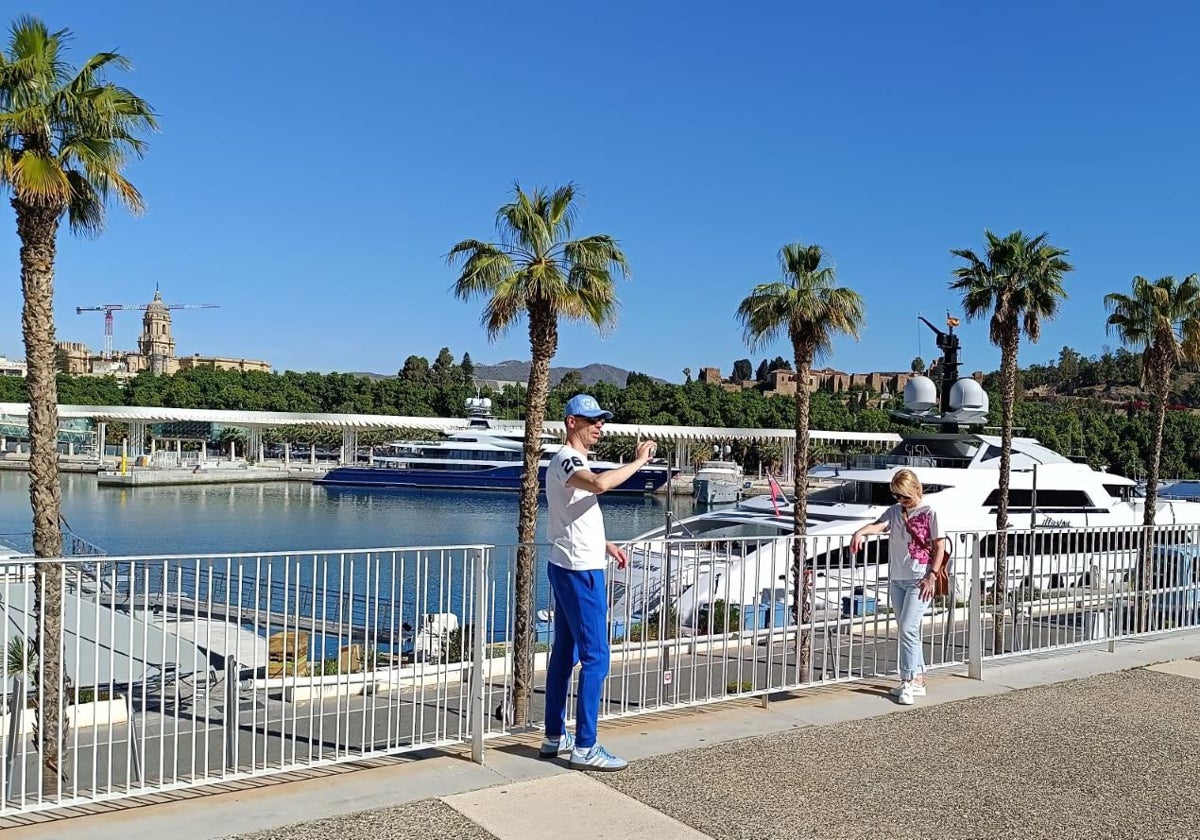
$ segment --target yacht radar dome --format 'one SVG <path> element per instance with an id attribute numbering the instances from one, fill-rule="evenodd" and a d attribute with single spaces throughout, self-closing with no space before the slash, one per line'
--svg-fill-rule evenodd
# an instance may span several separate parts
<path id="1" fill-rule="evenodd" d="M 922 375 L 912 377 L 906 384 L 904 388 L 904 406 L 908 411 L 919 414 L 926 413 L 935 408 L 938 403 L 937 389 L 935 383 L 928 377 Z"/>
<path id="2" fill-rule="evenodd" d="M 987 393 L 976 380 L 969 378 L 961 378 L 952 386 L 950 394 L 950 408 L 952 412 L 981 412 L 986 414 L 989 409 L 989 399 Z"/>

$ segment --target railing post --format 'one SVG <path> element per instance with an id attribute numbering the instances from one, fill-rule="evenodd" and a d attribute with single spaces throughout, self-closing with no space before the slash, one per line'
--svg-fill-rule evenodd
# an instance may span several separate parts
<path id="1" fill-rule="evenodd" d="M 225 667 L 225 679 L 223 721 L 223 727 L 225 742 L 225 768 L 236 772 L 238 765 L 239 704 L 238 687 L 239 665 L 233 657 L 227 657 Z"/>
<path id="2" fill-rule="evenodd" d="M 23 675 L 15 674 L 12 680 L 12 699 L 10 710 L 9 726 L 7 735 L 8 739 L 5 759 L 6 763 L 5 768 L 7 782 L 6 799 L 13 799 L 17 795 L 15 765 L 19 742 L 22 738 L 26 701 Z M 24 786 L 24 761 L 22 761 L 21 774 L 21 785 Z"/>
<path id="3" fill-rule="evenodd" d="M 968 675 L 970 679 L 983 680 L 982 662 L 983 656 L 982 611 L 983 592 L 982 567 L 980 548 L 981 544 L 980 536 L 976 534 L 973 541 L 971 563 L 967 642 L 968 646 Z"/>
<path id="4" fill-rule="evenodd" d="M 138 728 L 133 725 L 135 711 L 131 696 L 126 693 L 125 699 L 129 724 L 129 757 L 131 774 L 138 787 L 144 786 L 144 774 L 142 748 L 141 740 L 137 736 Z"/>
<path id="5" fill-rule="evenodd" d="M 472 760 L 479 765 L 484 764 L 484 731 L 486 723 L 485 698 L 486 691 L 484 669 L 484 657 L 487 629 L 487 598 L 486 593 L 488 549 L 484 548 L 475 552 L 474 629 L 472 636 L 471 724 L 471 733 L 472 741 L 471 752 Z"/>

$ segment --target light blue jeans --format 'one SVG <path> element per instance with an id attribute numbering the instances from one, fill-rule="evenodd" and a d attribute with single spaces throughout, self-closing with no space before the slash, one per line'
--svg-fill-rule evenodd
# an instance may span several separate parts
<path id="1" fill-rule="evenodd" d="M 889 583 L 889 603 L 899 622 L 899 668 L 902 681 L 910 681 L 925 671 L 925 665 L 921 635 L 921 623 L 932 602 L 921 600 L 919 592 L 919 580 L 891 579 Z"/>

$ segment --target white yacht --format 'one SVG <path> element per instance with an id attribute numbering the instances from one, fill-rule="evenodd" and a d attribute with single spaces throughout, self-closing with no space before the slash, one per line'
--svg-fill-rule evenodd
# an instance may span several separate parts
<path id="1" fill-rule="evenodd" d="M 869 538 L 864 550 L 852 555 L 848 548 L 851 536 L 860 526 L 875 521 L 894 501 L 889 485 L 894 472 L 907 466 L 924 486 L 924 502 L 936 511 L 942 530 L 951 536 L 953 571 L 965 598 L 966 557 L 978 540 L 985 573 L 995 559 L 1001 437 L 955 430 L 958 425 L 979 424 L 987 417 L 987 397 L 976 381 L 951 379 L 944 373 L 943 386 L 950 394 L 939 406 L 932 380 L 916 376 L 906 388 L 906 415 L 948 430 L 909 434 L 887 455 L 861 457 L 845 468 L 821 467 L 809 474 L 825 485 L 808 493 L 806 566 L 812 571 L 813 603 L 818 612 L 847 611 L 856 596 L 886 603 L 887 535 Z M 738 606 L 744 616 L 752 608 L 775 622 L 793 605 L 793 504 L 759 497 L 677 522 L 662 527 L 631 540 L 626 571 L 614 573 L 610 614 L 629 627 L 672 603 L 684 627 L 693 627 L 707 605 L 720 601 Z M 1136 560 L 1137 527 L 1143 522 L 1144 500 L 1135 495 L 1135 481 L 1078 463 L 1025 436 L 1013 440 L 1009 498 L 1008 585 L 1047 588 L 1108 585 L 1122 580 Z M 1199 502 L 1161 499 L 1156 506 L 1156 524 L 1180 526 L 1180 539 L 1191 539 L 1200 523 Z M 956 354 L 942 370 L 957 375 Z"/>
<path id="2" fill-rule="evenodd" d="M 713 460 L 705 462 L 694 476 L 692 481 L 693 495 L 697 504 L 708 506 L 736 502 L 741 498 L 744 482 L 743 470 L 737 462 Z"/>
<path id="3" fill-rule="evenodd" d="M 385 446 L 382 454 L 371 454 L 370 465 L 337 467 L 315 482 L 319 485 L 391 488 L 418 488 L 452 490 L 492 490 L 516 492 L 520 490 L 524 471 L 524 428 L 517 425 L 497 423 L 491 416 L 491 399 L 469 398 L 467 407 L 470 417 L 466 428 L 446 431 L 442 441 L 395 442 Z M 644 466 L 612 492 L 624 494 L 652 493 L 666 483 L 672 471 L 665 461 L 658 460 Z M 539 466 L 539 482 L 544 489 L 545 471 L 551 458 L 562 445 L 551 435 L 545 433 L 542 437 L 542 456 Z M 590 470 L 601 472 L 618 467 L 618 463 L 597 459 L 589 461 Z"/>

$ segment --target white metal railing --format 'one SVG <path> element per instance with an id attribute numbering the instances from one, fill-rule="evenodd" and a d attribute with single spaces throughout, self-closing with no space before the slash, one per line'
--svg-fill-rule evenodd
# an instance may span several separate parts
<path id="1" fill-rule="evenodd" d="M 0 642 L 6 655 L 0 814 L 134 795 L 448 744 L 470 744 L 475 760 L 482 760 L 486 738 L 510 732 L 514 710 L 525 711 L 525 724 L 542 724 L 545 672 L 555 617 L 545 570 L 548 547 L 528 547 L 534 582 L 532 678 L 520 699 L 515 696 L 511 635 L 519 552 L 515 546 L 466 545 L 349 551 L 10 562 L 0 569 Z M 898 628 L 888 598 L 887 545 L 877 537 L 852 554 L 846 537 L 657 540 L 627 544 L 629 564 L 608 574 L 610 667 L 601 714 L 616 717 L 801 688 L 895 674 Z M 932 603 L 920 626 L 927 668 L 962 666 L 978 678 L 989 659 L 1165 632 L 1200 624 L 1200 531 L 1168 525 L 1157 529 L 1119 528 L 1011 530 L 1004 544 L 992 533 L 952 532 L 952 592 Z M 60 677 L 28 651 L 46 649 L 46 607 L 34 596 L 38 583 L 61 600 L 63 667 Z M 46 710 L 58 710 L 69 722 L 56 773 L 41 770 L 53 758 Z M 1008 554 L 1006 586 L 996 587 L 995 554 L 1002 544 Z"/>
<path id="2" fill-rule="evenodd" d="M 46 561 L 8 567 L 0 582 L 6 699 L 0 813 L 137 794 L 465 741 L 470 731 L 469 684 L 472 628 L 488 627 L 480 593 L 487 552 L 484 545 L 354 551 L 184 557 L 107 557 L 97 575 L 94 562 Z M 61 602 L 63 671 L 58 677 L 31 650 L 45 650 L 46 605 L 35 600 L 35 577 Z M 41 722 L 51 706 L 69 721 L 59 758 L 53 757 L 53 733 Z M 42 772 L 46 765 L 56 763 L 64 772 Z"/>

